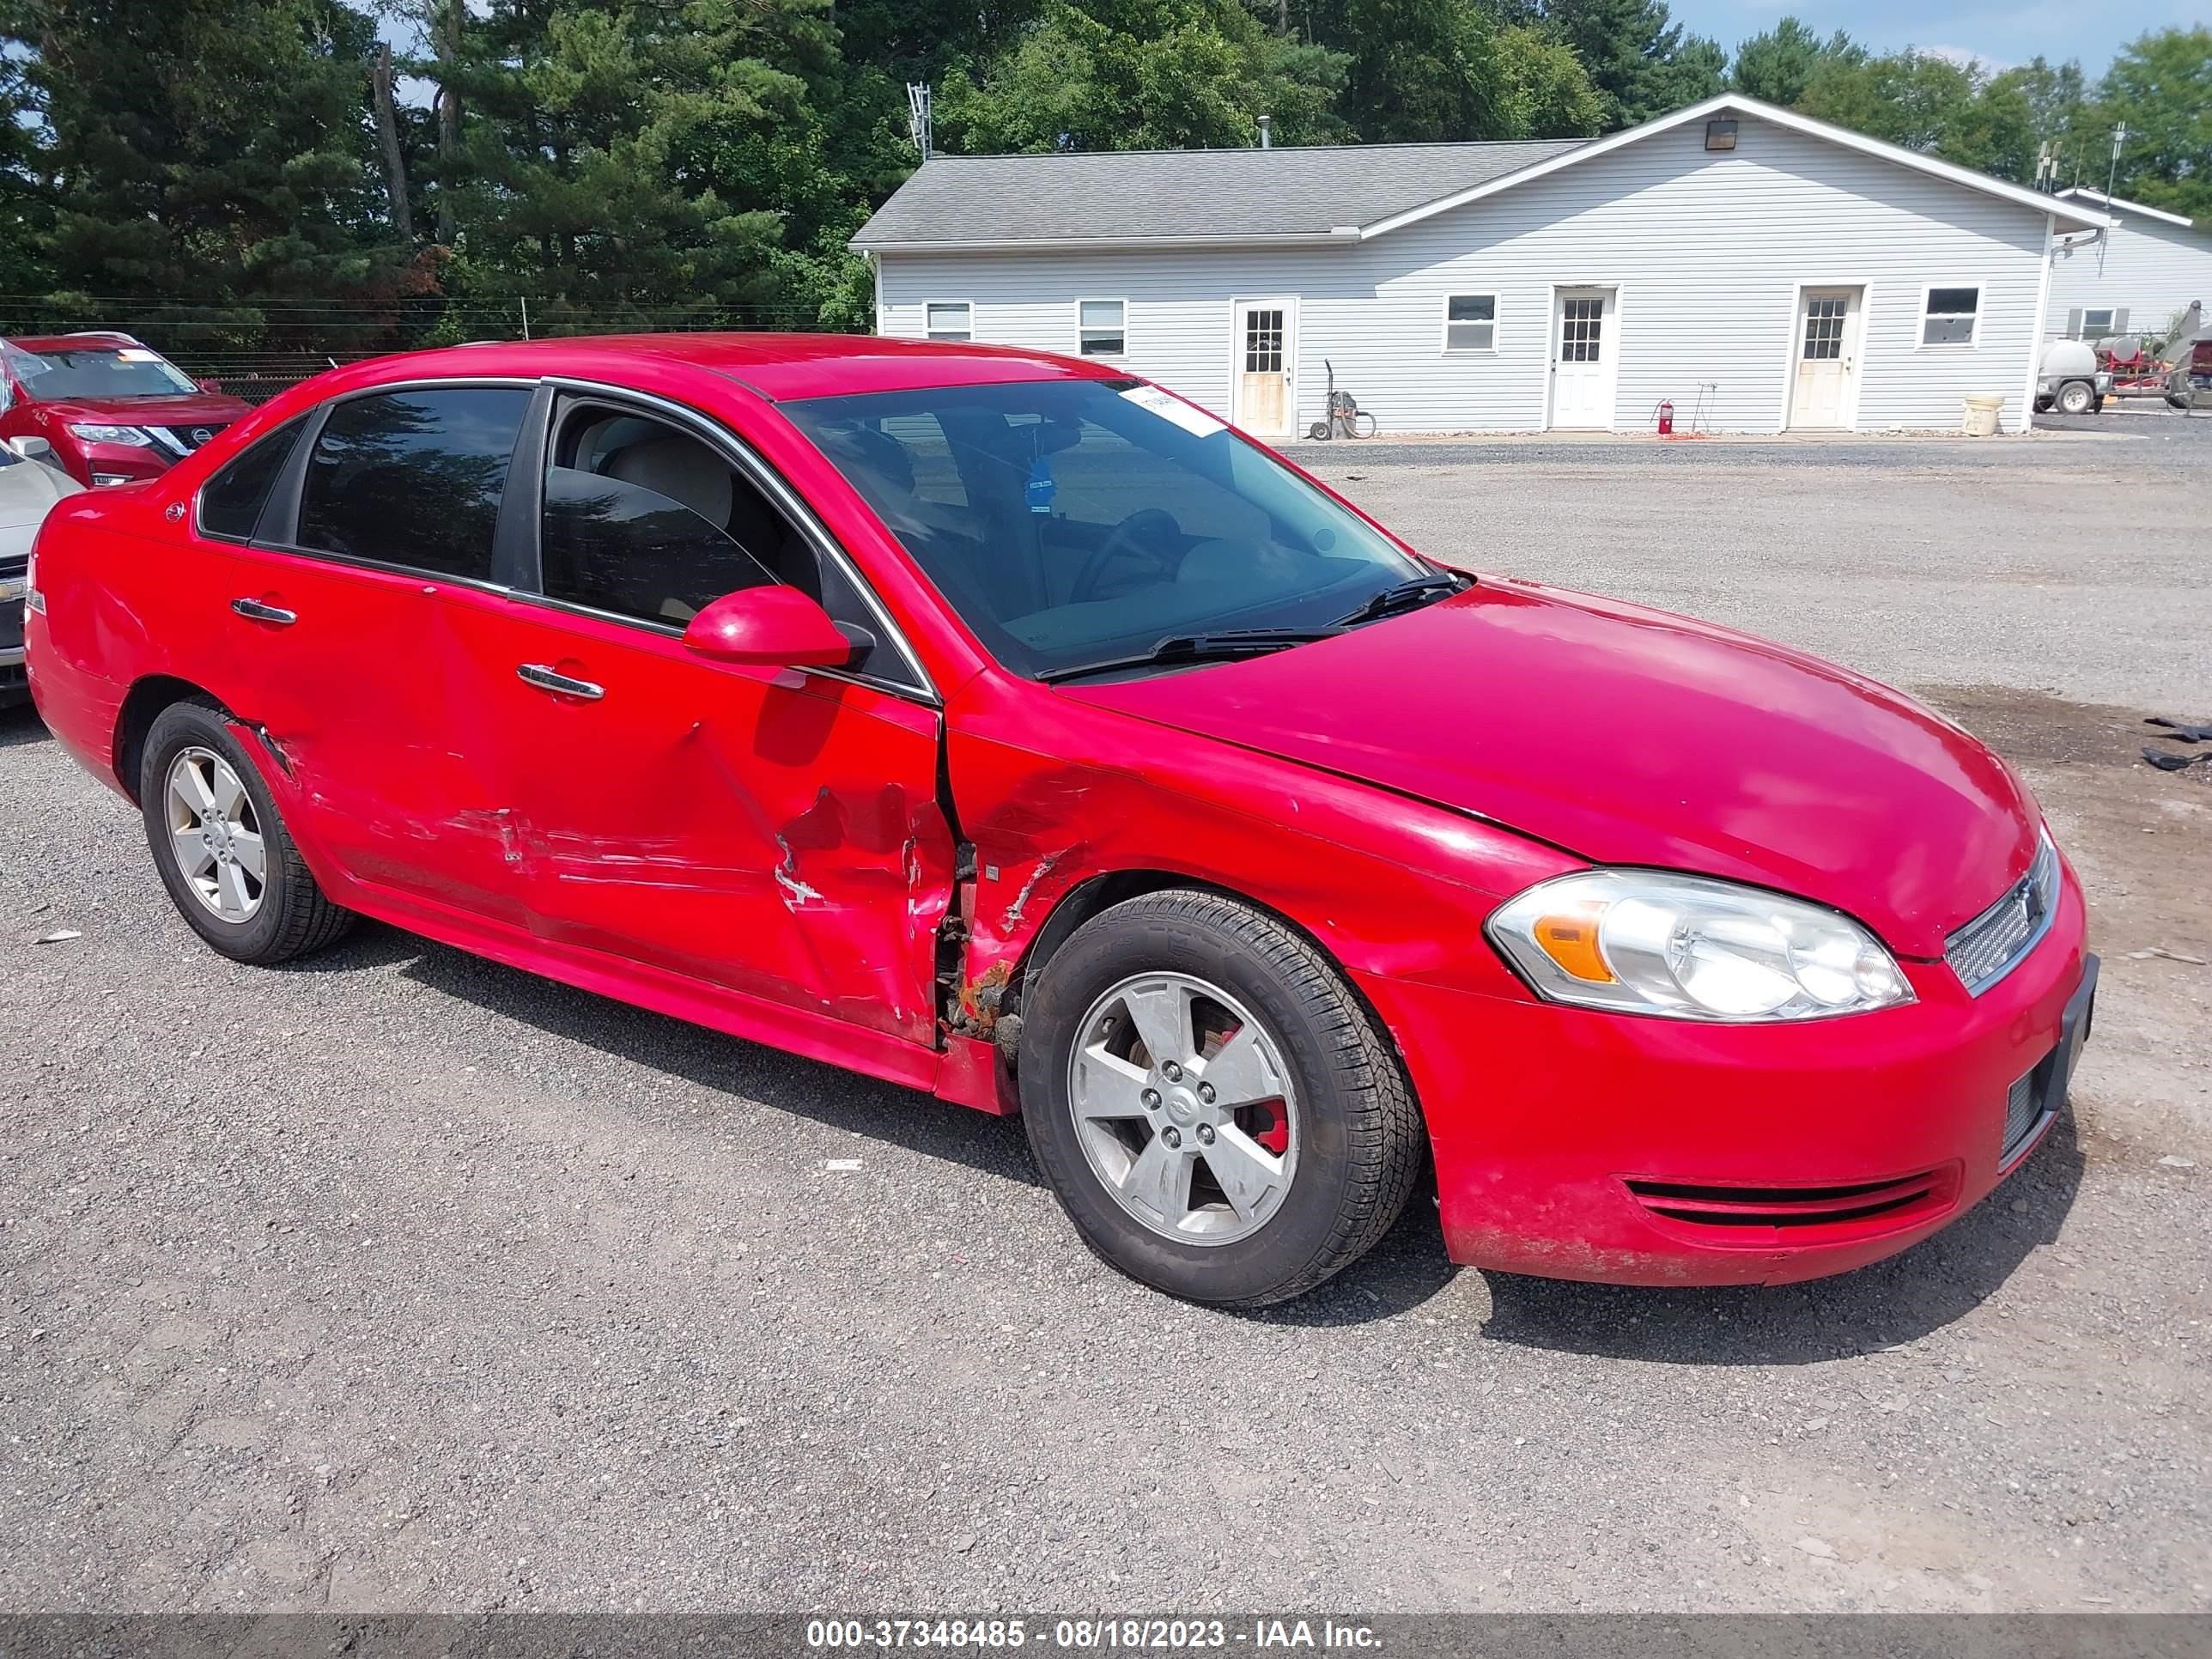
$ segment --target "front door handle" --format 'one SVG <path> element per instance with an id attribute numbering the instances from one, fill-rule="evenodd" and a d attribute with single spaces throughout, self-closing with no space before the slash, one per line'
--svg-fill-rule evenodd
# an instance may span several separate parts
<path id="1" fill-rule="evenodd" d="M 236 598 L 230 602 L 230 607 L 235 614 L 246 619 L 270 623 L 288 628 L 298 620 L 296 612 L 247 598 Z"/>
<path id="2" fill-rule="evenodd" d="M 598 701 L 605 696 L 605 690 L 599 684 L 563 675 L 550 665 L 538 664 L 518 665 L 517 674 L 522 681 L 539 690 L 588 701 Z"/>

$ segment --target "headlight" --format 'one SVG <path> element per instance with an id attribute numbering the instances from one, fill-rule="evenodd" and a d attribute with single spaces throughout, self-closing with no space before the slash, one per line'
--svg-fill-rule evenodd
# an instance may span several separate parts
<path id="1" fill-rule="evenodd" d="M 1911 1002 L 1914 994 L 1888 951 L 1865 929 L 1836 912 L 1770 892 L 1716 879 L 1641 870 L 1595 870 L 1558 878 L 1527 890 L 1494 912 L 1486 928 L 1492 941 L 1540 994 L 1552 1000 L 1607 1010 L 1704 1021 L 1757 1023 L 1826 1018 Z"/>
<path id="2" fill-rule="evenodd" d="M 153 440 L 141 428 L 132 426 L 86 422 L 80 423 L 71 422 L 67 429 L 82 441 L 148 447 Z"/>

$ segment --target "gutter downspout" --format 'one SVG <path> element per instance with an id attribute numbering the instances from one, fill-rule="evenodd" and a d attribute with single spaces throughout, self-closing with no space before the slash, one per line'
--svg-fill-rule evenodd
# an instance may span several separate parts
<path id="1" fill-rule="evenodd" d="M 2031 331 L 2021 429 L 2022 435 L 2033 430 L 2036 394 L 2046 335 L 2056 234 L 2056 216 L 2047 213 L 2033 325 Z"/>

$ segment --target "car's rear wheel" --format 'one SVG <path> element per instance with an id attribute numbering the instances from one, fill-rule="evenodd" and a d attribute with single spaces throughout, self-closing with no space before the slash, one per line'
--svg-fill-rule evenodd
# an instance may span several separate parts
<path id="1" fill-rule="evenodd" d="M 216 951 L 241 962 L 271 964 L 323 949 L 347 933 L 356 917 L 325 897 L 301 857 L 261 775 L 220 709 L 208 703 L 188 702 L 171 705 L 155 717 L 142 749 L 139 796 L 150 849 L 165 886 L 183 918 Z"/>
<path id="2" fill-rule="evenodd" d="M 1400 1213 L 1424 1164 L 1424 1127 L 1394 1052 L 1352 991 L 1312 943 L 1253 907 L 1212 892 L 1169 890 L 1111 907 L 1080 927 L 1052 957 L 1023 1000 L 1020 1072 L 1024 1120 L 1036 1158 L 1086 1243 L 1110 1264 L 1142 1282 L 1194 1301 L 1227 1306 L 1264 1306 L 1311 1289 L 1367 1252 Z"/>
<path id="3" fill-rule="evenodd" d="M 2070 381 L 2062 386 L 2057 397 L 2057 406 L 2063 413 L 2077 416 L 2089 411 L 2094 395 L 2092 386 L 2079 381 Z"/>

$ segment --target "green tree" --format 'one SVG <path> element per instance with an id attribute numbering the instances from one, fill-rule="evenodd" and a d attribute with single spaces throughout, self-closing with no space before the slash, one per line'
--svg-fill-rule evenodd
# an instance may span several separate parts
<path id="1" fill-rule="evenodd" d="M 1324 0 L 1301 9 L 1301 24 L 1315 43 L 1343 53 L 1349 62 L 1338 107 L 1353 136 L 1366 142 L 1425 142 L 1583 135 L 1595 131 L 1595 94 L 1572 52 L 1536 27 L 1504 21 L 1484 0 Z"/>
<path id="2" fill-rule="evenodd" d="M 1672 21 L 1665 0 L 1542 0 L 1541 17 L 1581 59 L 1601 101 L 1606 129 L 1637 125 L 1721 91 L 1724 85 L 1725 51 L 1708 38 L 1686 34 L 1681 26 Z"/>
<path id="3" fill-rule="evenodd" d="M 1785 107 L 1796 106 L 1804 97 L 1815 71 L 1826 61 L 1863 63 L 1868 53 L 1839 29 L 1826 39 L 1795 16 L 1784 16 L 1772 29 L 1750 37 L 1738 46 L 1730 77 L 1731 88 L 1751 97 Z"/>
<path id="4" fill-rule="evenodd" d="M 1509 120 L 1502 137 L 1519 138 L 1587 137 L 1599 133 L 1605 116 L 1602 101 L 1574 51 L 1538 26 L 1510 23 L 1499 29 L 1496 42 L 1506 90 Z"/>
<path id="5" fill-rule="evenodd" d="M 2117 195 L 2193 216 L 2212 215 L 2212 27 L 2171 27 L 2144 34 L 2121 49 L 2100 83 L 2094 125 L 2101 137 L 2118 123 L 2129 129 L 2114 187 Z M 2092 149 L 2087 182 L 2103 189 L 2102 170 L 2110 151 Z"/>
<path id="6" fill-rule="evenodd" d="M 1083 10 L 1065 0 L 1049 0 L 1036 21 L 1012 45 L 975 71 L 956 66 L 935 99 L 939 131 L 949 147 L 973 153 L 1249 146 L 1255 141 L 1258 115 L 1272 115 L 1276 134 L 1286 143 L 1331 142 L 1345 135 L 1333 103 L 1347 70 L 1345 55 L 1273 33 L 1234 0 L 1099 0 Z"/>
<path id="7" fill-rule="evenodd" d="M 837 57 L 825 0 L 696 0 L 675 7 L 611 0 L 495 0 L 483 15 L 472 14 L 452 78 L 465 117 L 452 184 L 456 286 L 476 301 L 528 299 L 534 319 L 551 330 L 672 320 L 678 306 L 738 319 L 803 320 L 843 280 L 842 240 L 855 222 L 847 186 L 831 168 L 814 87 L 831 81 Z"/>
<path id="8" fill-rule="evenodd" d="M 200 344 L 258 337 L 264 301 L 369 299 L 391 285 L 412 253 L 387 238 L 368 126 L 366 58 L 374 34 L 366 18 L 331 0 L 212 0 L 118 7 L 100 0 L 0 0 L 0 52 L 12 61 L 0 95 L 10 103 L 9 201 L 28 240 L 12 258 L 21 282 L 31 263 L 68 295 L 143 297 L 137 317 L 160 320 L 161 301 L 191 301 L 171 313 L 178 339 Z"/>

